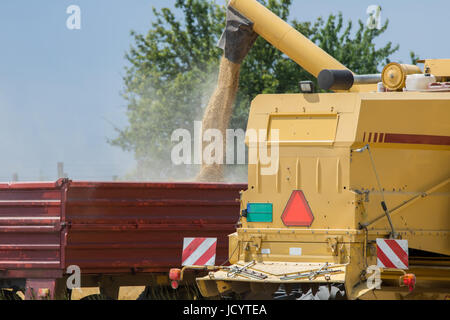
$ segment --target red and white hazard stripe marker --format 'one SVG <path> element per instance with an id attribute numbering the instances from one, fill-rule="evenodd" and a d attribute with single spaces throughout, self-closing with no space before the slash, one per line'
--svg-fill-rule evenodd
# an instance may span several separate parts
<path id="1" fill-rule="evenodd" d="M 215 264 L 216 252 L 217 238 L 184 238 L 183 246 L 182 261 L 182 266 L 190 265 L 205 266 L 214 266 Z"/>
<path id="2" fill-rule="evenodd" d="M 409 269 L 408 256 L 408 241 L 406 240 L 384 239 L 376 238 L 377 250 L 377 266 L 383 268 L 405 269 Z"/>

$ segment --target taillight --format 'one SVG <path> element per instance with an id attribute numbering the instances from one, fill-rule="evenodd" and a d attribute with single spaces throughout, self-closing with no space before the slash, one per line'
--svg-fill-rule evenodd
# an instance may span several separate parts
<path id="1" fill-rule="evenodd" d="M 402 278 L 403 285 L 407 286 L 410 292 L 412 292 L 413 291 L 415 286 L 416 278 L 414 274 L 405 274 Z"/>
<path id="2" fill-rule="evenodd" d="M 294 190 L 291 195 L 284 210 L 281 218 L 285 226 L 304 226 L 308 227 L 312 224 L 314 217 L 307 201 L 302 191 L 298 190 Z"/>
<path id="3" fill-rule="evenodd" d="M 169 278 L 171 281 L 171 286 L 173 289 L 177 289 L 179 285 L 179 281 L 181 280 L 181 270 L 178 268 L 171 268 L 169 272 Z"/>
<path id="4" fill-rule="evenodd" d="M 172 289 L 177 289 L 179 285 L 178 281 L 174 280 L 172 282 L 171 280 L 171 285 Z"/>
<path id="5" fill-rule="evenodd" d="M 171 280 L 175 280 L 177 281 L 181 279 L 181 270 L 177 268 L 171 268 L 169 272 L 169 279 Z"/>

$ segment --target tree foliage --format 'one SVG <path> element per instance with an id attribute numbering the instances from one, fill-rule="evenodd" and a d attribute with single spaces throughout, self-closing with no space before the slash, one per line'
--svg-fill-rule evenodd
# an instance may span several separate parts
<path id="1" fill-rule="evenodd" d="M 167 8 L 159 10 L 153 9 L 155 19 L 146 35 L 130 32 L 135 41 L 126 56 L 129 65 L 126 69 L 123 95 L 127 102 L 128 127 L 118 131 L 118 136 L 109 143 L 135 153 L 139 169 L 138 175 L 148 178 L 179 175 L 181 171 L 170 164 L 171 134 L 177 128 L 192 129 L 194 120 L 201 120 L 202 113 L 215 84 L 221 52 L 216 45 L 225 25 L 225 7 L 217 5 L 214 1 L 200 0 L 176 0 L 175 10 Z M 369 29 L 359 20 L 357 32 L 352 32 L 353 25 L 352 21 L 345 22 L 341 13 L 326 18 L 319 18 L 313 22 L 290 21 L 291 25 L 323 49 L 356 73 L 377 73 L 382 64 L 389 62 L 389 56 L 399 48 L 390 42 L 383 47 L 377 49 L 373 41 L 388 28 L 388 20 L 380 30 Z M 298 81 L 307 79 L 316 80 L 299 66 L 260 37 L 242 64 L 239 90 L 230 127 L 245 129 L 251 100 L 259 93 L 289 93 L 298 92 Z M 263 2 L 271 10 L 283 19 L 287 21 L 292 0 L 268 0 Z"/>

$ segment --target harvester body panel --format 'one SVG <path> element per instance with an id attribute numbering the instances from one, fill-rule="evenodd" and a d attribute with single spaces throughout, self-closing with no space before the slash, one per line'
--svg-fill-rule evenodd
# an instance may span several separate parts
<path id="1" fill-rule="evenodd" d="M 277 169 L 275 174 L 263 174 L 263 169 L 272 164 L 262 164 L 256 156 L 256 163 L 250 163 L 248 171 L 248 189 L 241 196 L 241 226 L 230 238 L 230 262 L 241 268 L 254 261 L 245 271 L 257 272 L 256 276 L 220 271 L 214 274 L 215 281 L 231 282 L 237 291 L 245 283 L 249 283 L 253 291 L 257 284 L 270 291 L 267 286 L 294 283 L 313 285 L 319 283 L 345 283 L 347 298 L 374 298 L 373 291 L 368 289 L 365 274 L 370 266 L 377 266 L 376 239 L 390 237 L 392 231 L 381 205 L 384 196 L 398 239 L 408 240 L 410 252 L 426 252 L 441 258 L 410 256 L 408 271 L 417 275 L 416 295 L 425 295 L 429 292 L 447 294 L 450 289 L 449 255 L 450 251 L 450 207 L 448 178 L 450 174 L 450 128 L 448 121 L 450 114 L 450 93 L 385 93 L 291 94 L 258 95 L 253 101 L 246 132 L 266 130 L 267 145 L 278 145 Z M 398 282 L 403 273 L 398 270 L 385 270 L 381 274 L 383 285 L 378 291 L 378 297 L 395 298 L 395 294 L 408 293 L 407 288 L 400 287 Z M 258 221 L 248 219 L 250 204 L 270 204 L 272 218 Z M 332 272 L 310 277 L 306 273 L 320 270 L 323 265 Z M 250 153 L 260 153 L 259 145 L 247 141 Z M 210 284 L 204 285 L 207 277 L 197 281 L 205 293 Z M 297 196 L 295 209 L 289 203 L 300 190 L 304 197 Z M 367 145 L 371 152 L 354 152 Z M 381 191 L 377 182 L 377 174 L 381 185 Z"/>

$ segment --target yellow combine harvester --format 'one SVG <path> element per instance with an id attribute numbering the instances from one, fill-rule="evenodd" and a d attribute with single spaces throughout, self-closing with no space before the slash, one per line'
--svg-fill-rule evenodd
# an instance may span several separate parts
<path id="1" fill-rule="evenodd" d="M 257 96 L 252 102 L 247 129 L 267 130 L 267 144 L 279 146 L 277 169 L 274 175 L 262 175 L 263 165 L 259 159 L 248 167 L 248 190 L 241 193 L 241 215 L 239 229 L 229 236 L 229 267 L 208 267 L 210 274 L 196 281 L 205 298 L 235 292 L 250 298 L 317 298 L 381 299 L 426 298 L 441 299 L 450 298 L 450 224 L 449 201 L 450 149 L 450 60 L 424 60 L 424 72 L 419 67 L 390 63 L 379 75 L 355 75 L 349 70 L 255 0 L 231 0 L 229 9 L 246 21 L 253 30 L 316 77 L 321 87 L 336 92 L 315 94 L 310 83 L 301 83 L 303 94 L 266 94 Z M 257 146 L 250 144 L 248 152 L 258 154 Z M 278 129 L 278 137 L 272 135 Z"/>

